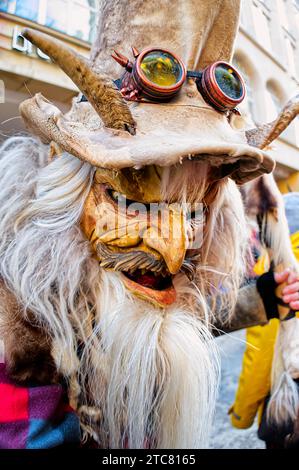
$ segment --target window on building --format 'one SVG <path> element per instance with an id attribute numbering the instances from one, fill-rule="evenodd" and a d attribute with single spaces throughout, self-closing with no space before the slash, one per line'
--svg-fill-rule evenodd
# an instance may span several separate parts
<path id="1" fill-rule="evenodd" d="M 258 41 L 265 49 L 270 50 L 272 49 L 270 31 L 270 23 L 271 21 L 269 9 L 261 2 L 253 1 L 252 6 L 253 21 L 255 30 L 255 35 Z"/>
<path id="2" fill-rule="evenodd" d="M 286 49 L 287 63 L 290 75 L 294 77 L 296 77 L 297 76 L 296 63 L 295 59 L 296 55 L 296 48 L 295 44 L 291 38 L 288 34 L 285 34 L 285 43 Z"/>
<path id="3" fill-rule="evenodd" d="M 263 7 L 269 10 L 270 12 L 271 7 L 271 3 L 273 3 L 273 0 L 258 0 L 262 7 Z"/>
<path id="4" fill-rule="evenodd" d="M 25 1 L 21 0 L 8 0 L 4 1 L 0 0 L 0 10 L 3 11 L 14 14 L 16 15 L 33 21 L 37 21 L 38 19 L 39 0 L 29 0 Z"/>
<path id="5" fill-rule="evenodd" d="M 248 20 L 246 8 L 246 5 L 242 4 L 242 6 L 240 14 L 240 23 L 245 29 L 247 26 Z"/>
<path id="6" fill-rule="evenodd" d="M 60 31 L 67 32 L 68 30 L 68 2 L 65 0 L 52 0 L 47 3 L 44 13 L 45 15 L 44 21 L 45 25 L 49 27 Z M 77 14 L 73 16 L 76 17 Z M 56 13 L 59 12 L 59 14 Z"/>
<path id="7" fill-rule="evenodd" d="M 289 29 L 289 22 L 288 18 L 286 1 L 284 0 L 277 0 L 277 9 L 281 25 L 287 30 Z"/>
<path id="8" fill-rule="evenodd" d="M 297 24 L 298 26 L 299 20 L 299 0 L 293 0 L 294 7 L 295 21 Z M 298 29 L 297 30 L 298 32 Z"/>
<path id="9" fill-rule="evenodd" d="M 0 0 L 0 11 L 3 11 L 8 13 L 12 13 L 11 8 L 11 4 L 15 2 L 12 2 L 8 0 Z"/>
<path id="10" fill-rule="evenodd" d="M 267 116 L 267 120 L 271 121 L 275 119 L 280 111 L 281 110 L 284 99 L 283 92 L 280 88 L 279 84 L 278 84 L 273 80 L 269 80 L 266 85 L 266 91 L 267 89 L 266 98 L 266 105 L 267 107 L 266 112 Z"/>
<path id="11" fill-rule="evenodd" d="M 246 86 L 246 99 L 244 105 L 254 122 L 255 108 L 254 110 L 253 87 L 253 81 L 252 72 L 248 66 L 246 62 L 246 58 L 242 57 L 243 56 L 236 55 L 233 60 L 233 64 L 234 64 L 241 74 L 245 82 Z"/>
<path id="12" fill-rule="evenodd" d="M 9 13 L 34 21 L 72 36 L 85 41 L 92 42 L 96 28 L 98 4 L 99 0 L 0 0 L 0 10 Z"/>
<path id="13" fill-rule="evenodd" d="M 274 80 L 269 80 L 266 85 L 266 108 L 267 120 L 270 122 L 276 119 L 283 106 L 284 106 L 287 100 L 287 96 L 282 89 L 280 84 Z M 281 135 L 281 137 L 296 144 L 297 146 L 296 131 L 296 122 L 294 122 L 289 126 L 285 130 Z"/>
<path id="14" fill-rule="evenodd" d="M 91 40 L 95 31 L 97 16 L 95 7 L 96 7 L 95 1 L 77 0 L 74 3 L 76 14 L 70 24 L 70 34 L 79 38 L 83 39 L 87 36 L 89 40 Z M 82 29 L 82 24 L 84 26 Z"/>

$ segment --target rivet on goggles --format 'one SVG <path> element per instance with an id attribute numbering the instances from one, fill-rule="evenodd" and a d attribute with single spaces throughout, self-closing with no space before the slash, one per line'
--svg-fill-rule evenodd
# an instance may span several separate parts
<path id="1" fill-rule="evenodd" d="M 187 71 L 183 62 L 174 54 L 164 49 L 158 49 L 148 48 L 139 53 L 136 48 L 132 48 L 135 61 L 131 62 L 128 58 L 115 51 L 111 56 L 127 70 L 124 74 L 116 83 L 125 99 L 133 101 L 142 101 L 146 100 L 155 101 L 167 101 L 174 97 L 180 90 L 187 78 L 195 78 L 197 87 L 205 101 L 218 111 L 223 112 L 234 110 L 238 104 L 242 102 L 245 96 L 245 84 L 241 76 L 233 66 L 223 61 L 216 62 L 201 71 Z"/>

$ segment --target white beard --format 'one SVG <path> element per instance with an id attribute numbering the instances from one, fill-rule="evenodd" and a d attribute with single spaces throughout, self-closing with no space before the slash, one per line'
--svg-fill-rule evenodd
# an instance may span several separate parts
<path id="1" fill-rule="evenodd" d="M 218 358 L 214 341 L 208 330 L 208 323 L 212 315 L 208 310 L 207 299 L 209 290 L 215 293 L 221 285 L 221 299 L 228 311 L 234 305 L 245 265 L 246 225 L 240 193 L 232 180 L 223 181 L 210 207 L 210 216 L 205 227 L 206 235 L 202 251 L 204 255 L 201 266 L 197 266 L 194 284 L 189 281 L 179 293 L 179 301 L 167 310 L 156 309 L 148 303 L 131 296 L 125 289 L 118 273 L 104 272 L 90 253 L 90 242 L 83 236 L 79 226 L 85 201 L 93 181 L 94 167 L 66 153 L 48 163 L 48 147 L 31 138 L 12 137 L 0 149 L 0 275 L 20 302 L 34 314 L 38 323 L 50 333 L 53 339 L 53 355 L 58 369 L 69 381 L 70 398 L 75 406 L 79 394 L 79 404 L 93 406 L 103 414 L 99 428 L 84 427 L 90 434 L 95 428 L 100 445 L 104 447 L 143 447 L 149 443 L 152 447 L 183 448 L 206 447 L 216 398 L 218 374 Z M 194 202 L 202 199 L 206 179 L 198 179 L 198 167 L 191 162 L 170 171 L 163 183 L 163 199 L 184 201 L 191 186 Z M 83 343 L 82 357 L 77 357 L 77 338 Z M 198 306 L 195 310 L 191 303 L 195 297 Z M 78 389 L 77 372 L 82 387 Z M 95 316 L 94 325 L 90 320 L 91 315 Z"/>
<path id="2" fill-rule="evenodd" d="M 187 449 L 207 447 L 216 399 L 219 367 L 218 357 L 215 343 L 206 325 L 186 308 L 176 305 L 165 310 L 154 307 L 130 294 L 124 287 L 119 275 L 109 272 L 103 272 L 100 287 L 100 310 L 94 331 L 83 354 L 83 374 L 89 377 L 89 386 L 95 406 L 101 410 L 102 418 L 98 438 L 100 443 L 111 448 L 143 448 L 148 446 L 156 448 L 183 448 Z"/>

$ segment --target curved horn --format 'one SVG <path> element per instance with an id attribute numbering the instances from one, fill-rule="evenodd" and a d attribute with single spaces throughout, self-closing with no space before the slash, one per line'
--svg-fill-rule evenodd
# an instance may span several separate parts
<path id="1" fill-rule="evenodd" d="M 111 80 L 106 77 L 95 72 L 85 58 L 66 46 L 61 42 L 45 34 L 29 28 L 22 30 L 22 35 L 40 49 L 59 65 L 62 70 L 67 74 L 89 101 L 96 111 L 102 120 L 105 126 L 114 129 L 122 129 L 128 131 L 132 134 L 135 134 L 136 124 L 131 114 L 129 107 Z"/>
<path id="2" fill-rule="evenodd" d="M 253 146 L 258 147 L 262 149 L 268 145 L 274 140 L 280 136 L 280 135 L 296 117 L 299 113 L 299 93 L 295 97 L 290 100 L 282 110 L 276 120 L 270 123 L 259 126 L 257 128 L 246 131 L 246 135 L 248 143 Z"/>

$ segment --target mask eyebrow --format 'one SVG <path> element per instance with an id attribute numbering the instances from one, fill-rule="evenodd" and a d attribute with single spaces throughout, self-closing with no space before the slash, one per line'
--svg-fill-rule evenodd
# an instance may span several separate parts
<path id="1" fill-rule="evenodd" d="M 146 204 L 153 202 L 157 203 L 162 201 L 161 194 L 161 178 L 159 173 L 159 169 L 155 168 L 155 166 L 148 166 L 139 170 L 128 168 L 116 171 L 104 169 L 97 169 L 95 178 L 95 182 L 109 185 L 114 190 L 126 196 L 129 200 Z"/>
<path id="2" fill-rule="evenodd" d="M 120 193 L 120 192 L 107 185 L 106 188 L 106 192 L 112 200 L 114 203 L 118 204 L 118 201 L 113 197 L 112 192 L 115 192 L 124 197 L 126 201 L 126 206 L 127 208 L 131 205 L 129 204 L 141 204 L 145 206 L 148 212 L 150 209 L 151 203 L 147 203 L 143 201 L 131 200 L 133 199 L 127 198 L 127 197 L 124 193 Z"/>

